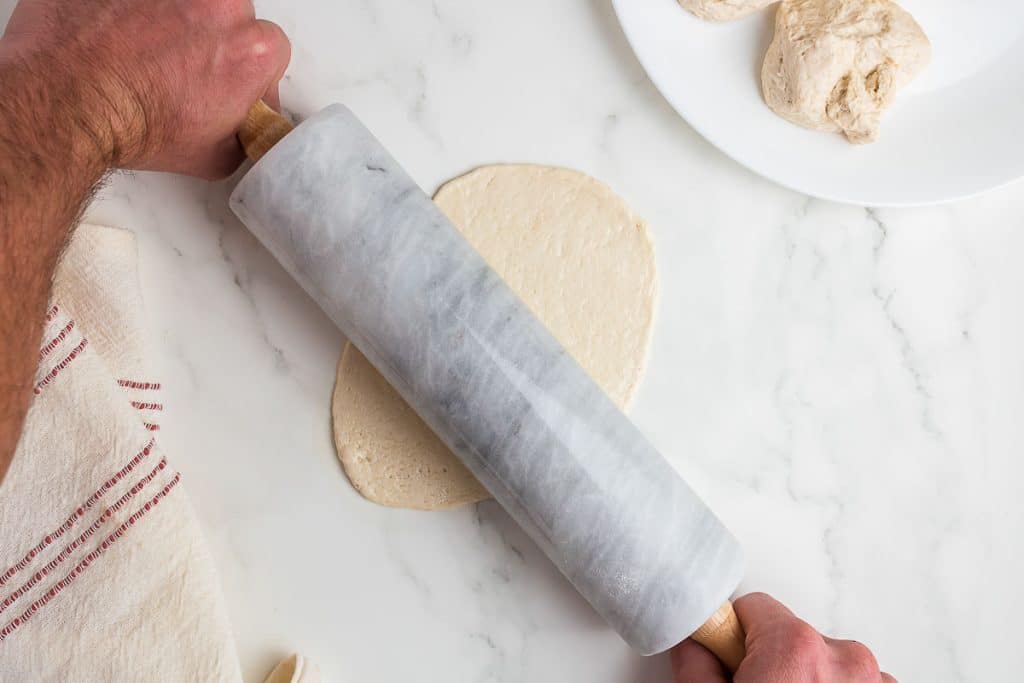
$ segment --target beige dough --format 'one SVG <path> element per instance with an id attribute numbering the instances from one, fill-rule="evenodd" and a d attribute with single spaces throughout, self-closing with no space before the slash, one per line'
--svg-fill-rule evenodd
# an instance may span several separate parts
<path id="1" fill-rule="evenodd" d="M 865 143 L 877 140 L 883 111 L 891 105 L 897 91 L 924 69 L 930 58 L 930 44 L 925 34 L 910 14 L 889 0 L 783 0 L 777 10 L 774 38 L 767 51 L 762 70 L 763 95 L 770 108 L 789 121 L 811 129 L 844 133 L 851 143 Z"/>
<path id="2" fill-rule="evenodd" d="M 628 406 L 641 378 L 649 345 L 656 290 L 654 253 L 645 225 L 607 186 L 575 170 L 529 165 L 499 165 L 479 168 L 442 186 L 434 200 L 481 254 L 620 407 Z M 365 498 L 385 505 L 430 510 L 447 508 L 488 498 L 486 491 L 350 343 L 341 356 L 333 401 L 334 434 L 338 455 L 352 484 Z"/>
<path id="3" fill-rule="evenodd" d="M 717 21 L 727 21 L 744 16 L 767 6 L 778 0 L 678 0 L 682 7 L 702 19 Z"/>

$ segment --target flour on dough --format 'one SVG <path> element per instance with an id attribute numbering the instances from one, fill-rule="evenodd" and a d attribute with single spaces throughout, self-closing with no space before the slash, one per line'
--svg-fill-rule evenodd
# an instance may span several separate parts
<path id="1" fill-rule="evenodd" d="M 654 252 L 644 223 L 605 185 L 575 170 L 530 165 L 501 165 L 480 168 L 445 184 L 434 198 L 439 207 L 620 407 L 628 405 L 641 380 L 650 339 L 656 292 Z M 367 499 L 386 505 L 433 510 L 475 502 L 489 495 L 354 346 L 347 344 L 339 364 L 332 409 L 337 453 L 354 487 Z"/>
<path id="2" fill-rule="evenodd" d="M 728 21 L 747 15 L 778 1 L 776 0 L 678 0 L 682 7 L 700 18 L 715 21 Z"/>
<path id="3" fill-rule="evenodd" d="M 910 14 L 889 0 L 783 0 L 777 10 L 774 38 L 767 51 L 762 68 L 762 87 L 766 102 L 776 113 L 794 123 L 811 129 L 844 133 L 850 142 L 865 143 L 877 140 L 883 111 L 891 105 L 897 92 L 923 70 L 930 58 L 930 44 L 923 31 Z"/>

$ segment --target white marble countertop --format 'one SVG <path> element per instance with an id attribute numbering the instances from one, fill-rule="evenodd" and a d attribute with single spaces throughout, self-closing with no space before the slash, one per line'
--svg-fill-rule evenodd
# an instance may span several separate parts
<path id="1" fill-rule="evenodd" d="M 751 174 L 712 148 L 679 119 L 651 86 L 625 42 L 607 0 L 524 0 L 510 4 L 464 0 L 264 0 L 258 12 L 280 23 L 294 40 L 294 59 L 282 91 L 286 106 L 301 117 L 337 100 L 356 111 L 427 190 L 481 163 L 524 161 L 577 167 L 607 182 L 649 221 L 656 244 L 662 289 L 651 360 L 633 415 L 638 423 L 736 533 L 749 553 L 745 589 L 770 591 L 826 632 L 868 642 L 884 666 L 905 681 L 1008 680 L 1018 678 L 1024 655 L 1016 645 L 1016 623 L 1024 608 L 1024 496 L 1019 495 L 1024 429 L 1024 183 L 944 208 L 875 211 L 809 200 Z M 330 443 L 329 402 L 342 337 L 226 209 L 228 186 L 140 173 L 116 178 L 87 213 L 90 220 L 131 228 L 139 235 L 144 293 L 169 406 L 161 437 L 179 465 L 219 566 L 247 680 L 259 681 L 280 655 L 296 649 L 318 662 L 329 681 L 668 681 L 666 660 L 638 658 L 608 630 L 494 503 L 434 515 L 388 509 L 363 501 L 346 481 Z"/>

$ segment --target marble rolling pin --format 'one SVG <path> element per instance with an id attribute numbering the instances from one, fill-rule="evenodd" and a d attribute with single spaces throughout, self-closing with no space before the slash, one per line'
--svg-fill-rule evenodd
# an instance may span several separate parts
<path id="1" fill-rule="evenodd" d="M 260 102 L 254 107 L 238 136 L 255 163 L 231 195 L 231 208 L 350 339 L 526 531 L 584 597 L 628 643 L 644 654 L 661 653 L 692 634 L 734 669 L 743 655 L 743 633 L 728 600 L 741 579 L 742 561 L 739 544 L 681 478 L 541 324 L 353 114 L 342 105 L 332 105 L 295 127 Z"/>

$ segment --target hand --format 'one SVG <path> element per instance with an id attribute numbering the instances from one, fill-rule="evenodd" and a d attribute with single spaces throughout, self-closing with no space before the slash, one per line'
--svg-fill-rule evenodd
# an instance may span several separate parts
<path id="1" fill-rule="evenodd" d="M 251 0 L 20 0 L 0 41 L 0 250 L 0 482 L 16 449 L 32 394 L 33 374 L 38 364 L 40 336 L 54 270 L 68 233 L 105 172 L 114 167 L 178 172 L 213 179 L 233 173 L 244 157 L 235 133 L 251 105 L 262 97 L 277 105 L 277 84 L 289 62 L 290 46 L 282 31 L 275 24 L 255 19 Z"/>
<path id="2" fill-rule="evenodd" d="M 893 677 L 881 671 L 870 649 L 855 641 L 836 640 L 823 636 L 779 602 L 762 593 L 753 593 L 742 597 L 734 602 L 735 611 L 746 632 L 746 656 L 732 679 L 736 683 L 802 683 L 840 681 L 847 683 L 897 683 Z M 674 683 L 725 683 L 730 677 L 715 657 L 700 645 L 689 639 L 672 649 L 671 660 Z"/>
<path id="3" fill-rule="evenodd" d="M 103 166 L 178 172 L 212 179 L 226 176 L 238 167 L 244 156 L 234 136 L 249 107 L 262 96 L 277 106 L 277 85 L 290 59 L 290 44 L 281 29 L 272 23 L 255 19 L 252 0 L 20 0 L 0 41 L 0 65 L 18 66 L 17 88 L 37 107 L 64 105 L 65 125 L 78 125 L 94 151 L 103 157 Z M 16 95 L 8 90 L 5 98 Z"/>

